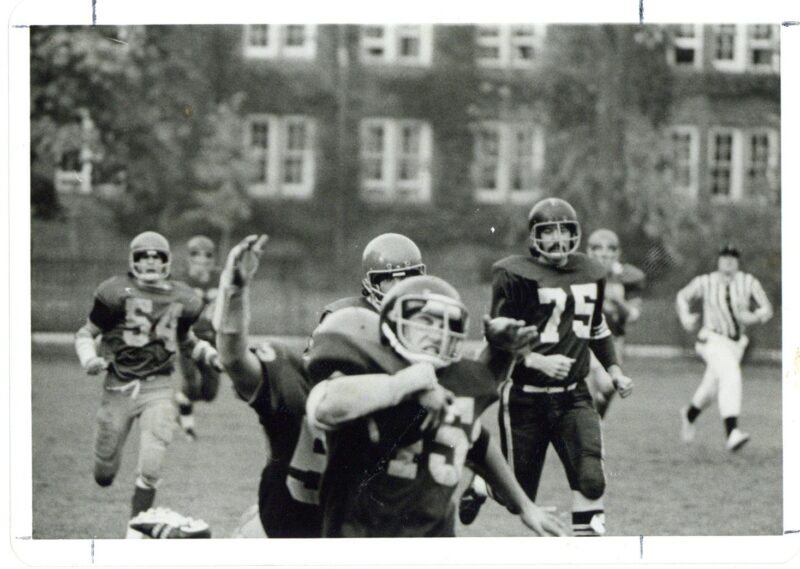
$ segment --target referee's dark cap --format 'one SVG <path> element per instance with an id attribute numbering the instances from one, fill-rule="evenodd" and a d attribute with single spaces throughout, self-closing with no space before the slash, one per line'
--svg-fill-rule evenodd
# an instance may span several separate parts
<path id="1" fill-rule="evenodd" d="M 720 249 L 717 256 L 727 256 L 731 257 L 740 258 L 741 256 L 740 250 L 734 245 L 731 243 L 725 243 Z"/>

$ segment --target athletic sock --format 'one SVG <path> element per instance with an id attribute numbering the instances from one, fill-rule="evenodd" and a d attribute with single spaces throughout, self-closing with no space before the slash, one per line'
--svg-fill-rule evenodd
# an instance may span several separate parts
<path id="1" fill-rule="evenodd" d="M 701 411 L 702 410 L 693 405 L 690 405 L 690 406 L 687 412 L 687 418 L 690 423 L 693 423 L 698 416 L 700 415 Z"/>
<path id="2" fill-rule="evenodd" d="M 193 413 L 193 405 L 190 401 L 189 403 L 182 403 L 179 405 L 179 409 L 180 415 L 185 416 L 192 415 Z"/>
<path id="3" fill-rule="evenodd" d="M 572 523 L 573 535 L 577 537 L 597 537 L 605 534 L 605 524 L 604 507 L 602 502 L 602 498 L 595 500 L 591 500 L 585 497 L 579 492 L 573 490 L 572 513 Z"/>
<path id="4" fill-rule="evenodd" d="M 153 506 L 156 490 L 155 488 L 143 488 L 136 484 L 132 500 L 132 511 L 131 518 L 135 517 L 138 514 L 149 509 Z"/>
<path id="5" fill-rule="evenodd" d="M 737 428 L 737 421 L 738 423 L 737 417 L 728 417 L 724 419 L 724 423 L 726 431 L 727 436 L 729 436 L 733 430 Z"/>

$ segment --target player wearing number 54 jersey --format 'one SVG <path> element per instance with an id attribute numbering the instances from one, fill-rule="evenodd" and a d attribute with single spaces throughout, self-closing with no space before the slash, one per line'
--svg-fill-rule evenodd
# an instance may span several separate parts
<path id="1" fill-rule="evenodd" d="M 178 350 L 208 365 L 219 366 L 217 353 L 207 342 L 197 339 L 190 329 L 202 310 L 202 303 L 191 288 L 181 282 L 169 280 L 170 250 L 167 240 L 156 232 L 145 232 L 134 238 L 130 244 L 129 275 L 109 278 L 97 288 L 92 309 L 87 322 L 76 334 L 75 347 L 82 365 L 91 376 L 106 371 L 101 405 L 98 412 L 94 448 L 94 477 L 99 486 L 110 486 L 120 468 L 121 452 L 134 420 L 138 418 L 141 432 L 137 476 L 132 504 L 132 516 L 149 509 L 153 503 L 166 450 L 172 439 L 177 417 L 174 395 L 173 375 Z M 99 354 L 93 339 L 101 335 Z"/>
<path id="2" fill-rule="evenodd" d="M 632 382 L 622 374 L 602 311 L 606 273 L 600 264 L 577 251 L 581 233 L 575 210 L 564 200 L 550 198 L 537 203 L 529 214 L 530 256 L 513 255 L 493 265 L 491 316 L 519 319 L 538 328 L 539 337 L 521 352 L 512 355 L 508 378 L 501 386 L 501 406 L 499 416 L 502 447 L 520 483 L 531 499 L 535 499 L 548 446 L 552 443 L 565 469 L 573 497 L 573 530 L 576 535 L 599 535 L 605 532 L 602 499 L 605 488 L 602 443 L 599 420 L 585 382 L 590 363 L 590 348 L 609 373 L 623 398 L 631 392 Z M 490 351 L 501 352 L 500 348 L 490 345 Z"/>

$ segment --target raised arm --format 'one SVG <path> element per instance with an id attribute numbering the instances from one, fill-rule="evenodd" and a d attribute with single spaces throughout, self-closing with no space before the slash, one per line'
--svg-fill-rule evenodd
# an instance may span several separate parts
<path id="1" fill-rule="evenodd" d="M 695 278 L 677 293 L 676 298 L 676 309 L 681 323 L 684 329 L 689 333 L 693 332 L 698 320 L 698 315 L 691 312 L 690 307 L 691 301 L 702 297 L 702 289 L 701 276 Z"/>
<path id="2" fill-rule="evenodd" d="M 220 284 L 213 319 L 214 327 L 217 331 L 216 342 L 222 365 L 233 382 L 238 394 L 247 400 L 254 395 L 262 380 L 261 364 L 257 356 L 249 350 L 250 293 L 249 285 L 257 269 L 263 246 L 267 239 L 266 235 L 252 235 L 247 237 L 231 250 L 220 278 Z"/>

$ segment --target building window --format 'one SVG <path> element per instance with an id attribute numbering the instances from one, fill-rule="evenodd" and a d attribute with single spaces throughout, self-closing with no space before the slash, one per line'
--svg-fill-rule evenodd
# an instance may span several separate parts
<path id="1" fill-rule="evenodd" d="M 370 201 L 391 201 L 424 202 L 430 201 L 430 164 L 432 149 L 432 134 L 430 126 L 424 121 L 392 119 L 364 119 L 360 126 L 361 191 L 363 198 Z"/>
<path id="2" fill-rule="evenodd" d="M 744 176 L 745 190 L 744 195 L 750 199 L 769 201 L 776 201 L 779 188 L 778 179 L 778 138 L 777 131 L 770 129 L 748 131 L 745 140 L 745 167 Z"/>
<path id="3" fill-rule="evenodd" d="M 699 151 L 699 132 L 696 127 L 688 126 L 675 126 L 670 129 L 670 137 L 672 153 L 672 167 L 674 187 L 681 192 L 691 195 L 696 195 L 698 187 Z"/>
<path id="4" fill-rule="evenodd" d="M 249 190 L 254 197 L 273 197 L 306 199 L 312 196 L 314 184 L 314 123 L 311 118 L 297 116 L 251 115 L 248 119 L 248 125 L 246 135 L 246 145 L 251 151 L 257 166 L 256 179 Z"/>
<path id="5" fill-rule="evenodd" d="M 370 25 L 361 27 L 360 42 L 361 60 L 366 63 L 377 63 L 430 66 L 432 58 L 433 36 L 433 25 L 407 25 L 385 26 Z"/>
<path id="6" fill-rule="evenodd" d="M 508 202 L 524 202 L 534 198 L 541 190 L 540 183 L 544 154 L 544 140 L 542 128 L 534 124 L 488 121 L 479 124 L 475 129 L 475 135 L 473 173 L 476 187 L 476 197 L 478 201 L 495 203 Z"/>
<path id="7" fill-rule="evenodd" d="M 778 26 L 758 24 L 760 25 L 730 24 L 714 26 L 714 45 L 712 62 L 715 68 L 721 71 L 728 71 L 741 72 L 747 71 L 760 72 L 775 72 L 779 71 Z"/>
<path id="8" fill-rule="evenodd" d="M 546 31 L 546 25 L 480 25 L 476 28 L 477 62 L 480 66 L 491 67 L 507 67 L 520 68 L 531 67 L 536 64 L 541 52 Z"/>
<path id="9" fill-rule="evenodd" d="M 261 25 L 246 25 L 244 31 L 244 56 L 250 58 L 273 59 L 281 58 L 302 59 L 314 59 L 316 55 L 316 25 Z"/>
<path id="10" fill-rule="evenodd" d="M 775 72 L 779 71 L 778 50 L 778 30 L 777 26 L 771 25 L 760 24 L 748 26 L 747 64 L 750 69 L 754 71 L 760 71 Z"/>
<path id="11" fill-rule="evenodd" d="M 672 43 L 672 48 L 668 51 L 669 57 L 669 62 L 676 67 L 689 67 L 698 69 L 702 68 L 702 59 L 703 29 L 702 25 L 689 24 L 675 25 Z"/>
<path id="12" fill-rule="evenodd" d="M 727 129 L 725 130 L 711 130 L 710 135 L 710 142 L 709 146 L 710 152 L 709 168 L 710 180 L 710 192 L 713 197 L 734 199 L 734 195 L 735 153 L 734 154 L 735 131 Z"/>

